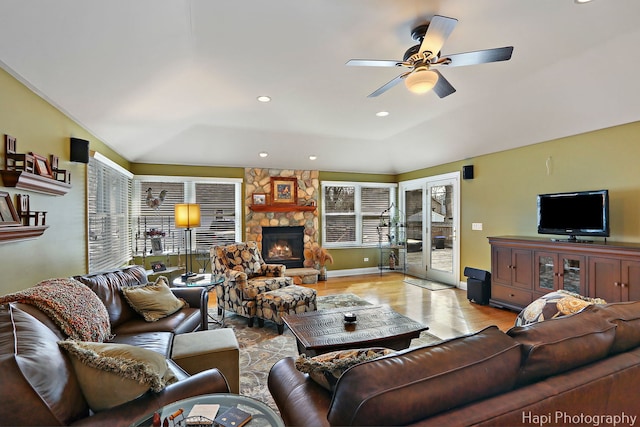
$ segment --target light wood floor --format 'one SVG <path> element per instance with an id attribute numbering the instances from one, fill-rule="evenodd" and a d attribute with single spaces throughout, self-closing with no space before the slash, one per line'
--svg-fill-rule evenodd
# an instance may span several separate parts
<path id="1" fill-rule="evenodd" d="M 477 331 L 487 326 L 495 325 L 504 331 L 513 326 L 517 313 L 510 311 L 484 306 L 469 302 L 466 297 L 466 290 L 450 289 L 432 291 L 403 282 L 404 274 L 389 272 L 390 273 L 339 277 L 330 277 L 326 280 L 314 285 L 304 285 L 316 289 L 318 296 L 342 293 L 352 293 L 374 304 L 387 304 L 396 311 L 429 326 L 429 332 L 443 339 L 450 338 Z M 210 299 L 215 305 L 215 297 L 212 293 Z"/>

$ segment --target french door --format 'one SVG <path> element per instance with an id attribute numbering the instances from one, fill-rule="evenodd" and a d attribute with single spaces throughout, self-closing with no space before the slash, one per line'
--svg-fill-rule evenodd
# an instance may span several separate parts
<path id="1" fill-rule="evenodd" d="M 432 280 L 457 286 L 459 282 L 459 242 L 457 232 L 459 228 L 459 172 L 448 174 L 408 181 L 400 183 L 400 202 L 406 228 L 406 266 L 407 274 L 425 279 Z"/>

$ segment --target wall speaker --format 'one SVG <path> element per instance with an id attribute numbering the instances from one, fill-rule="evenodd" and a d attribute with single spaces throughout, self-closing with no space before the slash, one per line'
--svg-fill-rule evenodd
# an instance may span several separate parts
<path id="1" fill-rule="evenodd" d="M 472 165 L 465 165 L 467 166 L 463 166 L 462 173 L 463 171 L 463 179 L 473 179 L 474 177 L 474 166 Z"/>
<path id="2" fill-rule="evenodd" d="M 89 141 L 77 138 L 70 137 L 70 162 L 86 163 L 85 164 L 89 163 Z"/>

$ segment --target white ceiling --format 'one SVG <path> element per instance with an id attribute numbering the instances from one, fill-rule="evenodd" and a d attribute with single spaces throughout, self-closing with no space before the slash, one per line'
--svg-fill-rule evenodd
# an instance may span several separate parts
<path id="1" fill-rule="evenodd" d="M 400 173 L 575 134 L 640 120 L 640 86 L 638 74 L 640 38 L 640 0 L 597 0 L 580 6 L 572 0 L 181 0 L 1 0 L 0 5 L 0 65 L 130 161 L 148 163 L 282 168 L 381 173 Z M 414 95 L 401 84 L 375 99 L 366 96 L 401 72 L 400 68 L 346 67 L 348 59 L 401 59 L 405 50 L 416 43 L 410 36 L 412 28 L 436 14 L 457 18 L 459 23 L 442 49 L 443 55 L 513 45 L 514 51 L 511 61 L 439 70 L 458 91 L 442 100 L 433 93 Z M 266 105 L 256 101 L 257 95 L 270 95 L 274 100 Z M 389 117 L 377 118 L 375 112 L 388 111 Z M 258 158 L 260 150 L 270 153 L 266 159 Z M 308 159 L 310 153 L 319 156 L 314 162 Z"/>

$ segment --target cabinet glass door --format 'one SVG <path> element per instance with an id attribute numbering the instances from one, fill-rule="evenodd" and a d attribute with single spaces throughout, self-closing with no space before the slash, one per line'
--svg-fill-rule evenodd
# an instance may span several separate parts
<path id="1" fill-rule="evenodd" d="M 555 257 L 551 255 L 539 255 L 538 258 L 538 288 L 547 291 L 551 291 L 555 289 Z"/>
<path id="2" fill-rule="evenodd" d="M 583 268 L 584 262 L 579 258 L 572 258 L 564 257 L 563 260 L 562 285 L 562 289 L 579 294 L 584 295 L 581 284 L 583 276 Z"/>

